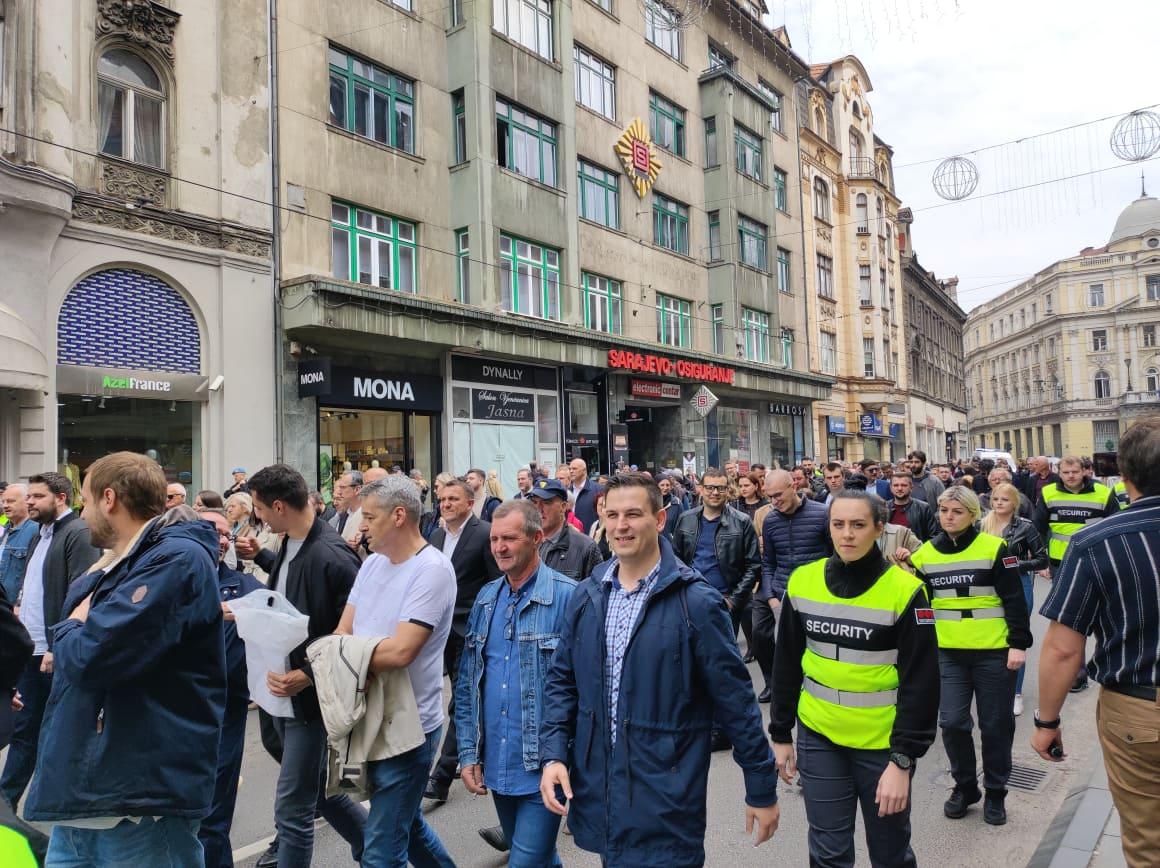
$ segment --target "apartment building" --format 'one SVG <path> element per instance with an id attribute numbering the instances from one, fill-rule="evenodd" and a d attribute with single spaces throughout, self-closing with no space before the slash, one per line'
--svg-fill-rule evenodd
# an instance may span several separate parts
<path id="1" fill-rule="evenodd" d="M 1160 350 L 1156 341 L 1160 322 L 1160 201 L 1143 193 L 1120 213 L 1107 244 L 1051 264 L 1032 277 L 971 311 L 966 324 L 966 358 L 971 446 L 1006 449 L 1017 456 L 1114 453 L 1120 434 L 1139 417 L 1160 412 Z"/>

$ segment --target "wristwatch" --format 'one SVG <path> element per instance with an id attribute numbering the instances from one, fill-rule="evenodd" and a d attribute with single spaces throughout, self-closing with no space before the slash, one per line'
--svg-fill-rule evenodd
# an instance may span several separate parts
<path id="1" fill-rule="evenodd" d="M 912 767 L 914 762 L 911 757 L 902 753 L 892 751 L 889 755 L 889 760 L 898 767 L 905 771 L 909 771 Z"/>
<path id="2" fill-rule="evenodd" d="M 1059 729 L 1061 722 L 1061 718 L 1059 717 L 1051 721 L 1044 721 L 1040 719 L 1038 709 L 1036 709 L 1034 715 L 1034 724 L 1036 728 L 1054 730 Z"/>

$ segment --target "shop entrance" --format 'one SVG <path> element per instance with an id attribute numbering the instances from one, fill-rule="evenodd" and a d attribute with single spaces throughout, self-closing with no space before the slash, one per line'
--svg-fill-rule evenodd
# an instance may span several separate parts
<path id="1" fill-rule="evenodd" d="M 510 497 L 516 493 L 515 480 L 519 469 L 535 459 L 535 428 L 531 425 L 474 422 L 470 424 L 455 422 L 453 452 L 458 463 L 465 465 L 455 468 L 462 473 L 473 467 L 489 471 L 494 470 L 503 487 L 505 496 Z"/>
<path id="2" fill-rule="evenodd" d="M 333 483 L 347 468 L 362 471 L 377 465 L 389 470 L 393 465 L 399 465 L 405 473 L 418 468 L 429 481 L 439 472 L 438 425 L 437 415 L 405 411 L 359 409 L 322 406 L 319 415 L 320 483 L 325 499 L 333 489 Z"/>
<path id="3" fill-rule="evenodd" d="M 628 430 L 629 462 L 640 470 L 647 470 L 655 474 L 666 469 L 680 469 L 682 465 L 680 406 L 640 406 L 626 405 L 625 418 Z"/>

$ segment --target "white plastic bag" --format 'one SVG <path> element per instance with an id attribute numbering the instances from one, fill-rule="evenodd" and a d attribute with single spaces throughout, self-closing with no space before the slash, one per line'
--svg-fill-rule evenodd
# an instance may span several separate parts
<path id="1" fill-rule="evenodd" d="M 285 674 L 289 667 L 288 654 L 307 639 L 309 618 L 298 611 L 280 592 L 260 589 L 228 602 L 235 617 L 238 635 L 245 643 L 248 683 L 251 699 L 273 716 L 286 718 L 293 717 L 292 701 L 287 697 L 274 697 L 267 686 L 267 673 Z"/>

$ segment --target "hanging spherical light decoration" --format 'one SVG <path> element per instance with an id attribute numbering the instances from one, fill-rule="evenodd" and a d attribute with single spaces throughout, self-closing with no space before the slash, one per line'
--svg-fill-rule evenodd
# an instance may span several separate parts
<path id="1" fill-rule="evenodd" d="M 955 201 L 967 198 L 977 187 L 979 176 L 975 164 L 966 158 L 956 156 L 943 160 L 936 168 L 932 177 L 933 187 L 940 197 Z"/>
<path id="2" fill-rule="evenodd" d="M 1160 149 L 1160 116 L 1151 111 L 1138 110 L 1128 114 L 1118 121 L 1112 132 L 1110 139 L 1111 149 L 1116 156 L 1125 161 L 1137 162 L 1152 158 Z"/>

